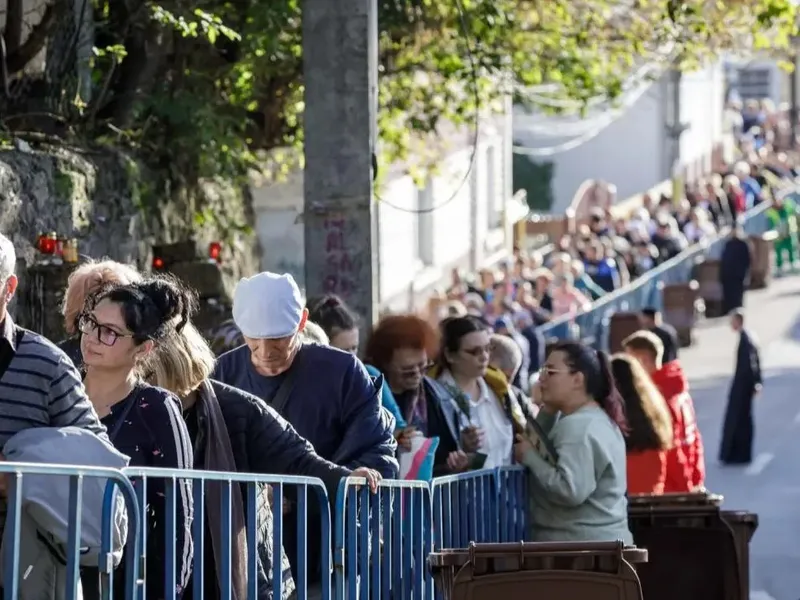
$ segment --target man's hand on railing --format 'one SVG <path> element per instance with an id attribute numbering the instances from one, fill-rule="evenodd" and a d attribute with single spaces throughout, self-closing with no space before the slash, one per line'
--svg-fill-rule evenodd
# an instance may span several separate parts
<path id="1" fill-rule="evenodd" d="M 379 483 L 382 479 L 381 474 L 375 470 L 365 467 L 360 467 L 352 471 L 351 476 L 354 477 L 362 477 L 366 479 L 371 492 L 376 494 Z"/>

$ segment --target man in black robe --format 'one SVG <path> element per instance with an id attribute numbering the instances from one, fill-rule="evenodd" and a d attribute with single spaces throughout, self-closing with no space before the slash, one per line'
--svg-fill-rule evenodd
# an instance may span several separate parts
<path id="1" fill-rule="evenodd" d="M 723 249 L 720 264 L 720 279 L 723 295 L 723 314 L 728 314 L 732 311 L 743 306 L 745 288 L 751 265 L 751 254 L 749 245 L 739 224 L 737 224 L 733 230 Z"/>
<path id="2" fill-rule="evenodd" d="M 724 464 L 733 465 L 742 465 L 751 463 L 754 433 L 753 412 L 753 399 L 761 391 L 762 383 L 759 354 L 755 341 L 744 328 L 744 317 L 742 311 L 736 310 L 731 315 L 731 326 L 740 336 L 737 354 L 735 371 L 729 394 L 718 459 Z"/>

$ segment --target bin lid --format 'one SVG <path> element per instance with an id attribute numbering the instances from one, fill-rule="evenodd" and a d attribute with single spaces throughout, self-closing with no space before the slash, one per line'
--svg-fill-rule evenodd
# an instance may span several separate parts
<path id="1" fill-rule="evenodd" d="M 724 498 L 722 495 L 714 494 L 707 492 L 695 492 L 697 493 L 664 494 L 660 495 L 652 494 L 641 494 L 629 496 L 628 500 L 629 508 L 637 510 L 666 509 L 664 508 L 714 507 L 718 508 L 722 505 Z"/>
<path id="2" fill-rule="evenodd" d="M 623 559 L 632 564 L 648 562 L 648 552 L 646 548 L 639 548 L 635 546 L 622 546 L 621 542 L 600 543 L 596 542 L 549 542 L 537 543 L 517 542 L 515 543 L 480 544 L 471 543 L 469 548 L 453 549 L 444 549 L 428 554 L 428 564 L 433 568 L 461 567 L 474 558 L 511 558 L 520 557 L 578 555 L 604 554 L 614 551 L 621 552 Z"/>
<path id="3" fill-rule="evenodd" d="M 736 523 L 749 524 L 755 525 L 757 527 L 759 523 L 759 519 L 757 514 L 746 511 L 722 511 L 721 514 L 723 518 L 727 521 Z"/>

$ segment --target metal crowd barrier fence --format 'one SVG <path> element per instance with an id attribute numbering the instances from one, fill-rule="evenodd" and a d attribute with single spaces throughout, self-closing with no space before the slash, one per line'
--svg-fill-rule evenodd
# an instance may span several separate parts
<path id="1" fill-rule="evenodd" d="M 489 541 L 506 542 L 513 542 L 528 541 L 528 525 L 527 521 L 528 507 L 528 482 L 527 471 L 524 466 L 510 466 L 498 468 L 496 473 L 497 481 L 499 512 L 499 531 L 498 539 Z"/>
<path id="2" fill-rule="evenodd" d="M 383 480 L 376 494 L 370 493 L 363 478 L 347 478 L 339 484 L 332 520 L 328 494 L 322 482 L 316 478 L 148 468 L 109 469 L 0 462 L 0 473 L 11 473 L 8 489 L 8 516 L 5 535 L 14 548 L 4 553 L 3 572 L 13 574 L 5 579 L 4 600 L 17 600 L 28 565 L 20 564 L 21 519 L 26 510 L 22 494 L 26 476 L 69 477 L 69 534 L 63 552 L 66 564 L 66 600 L 79 599 L 82 551 L 81 543 L 82 483 L 88 476 L 107 479 L 103 510 L 102 546 L 98 560 L 102 598 L 124 595 L 125 600 L 141 600 L 154 594 L 168 599 L 176 598 L 176 570 L 183 559 L 192 561 L 192 589 L 185 590 L 184 596 L 202 600 L 205 581 L 218 579 L 221 597 L 232 597 L 234 578 L 233 552 L 246 554 L 247 600 L 255 600 L 265 591 L 258 586 L 269 583 L 274 600 L 307 600 L 310 586 L 321 576 L 320 596 L 323 600 L 392 599 L 433 600 L 435 591 L 426 558 L 434 548 L 465 547 L 471 542 L 519 541 L 525 539 L 526 485 L 523 467 L 489 469 L 440 478 L 432 482 Z M 147 492 L 155 480 L 163 481 L 163 543 L 164 581 L 147 581 L 148 536 L 152 523 L 154 495 Z M 129 527 L 124 553 L 125 577 L 122 585 L 114 585 L 114 568 L 112 558 L 112 513 L 117 487 L 126 503 Z M 288 530 L 284 525 L 288 491 L 295 490 L 297 555 L 292 577 L 287 585 L 288 564 L 283 552 Z M 232 520 L 235 485 L 241 490 L 246 547 L 238 544 Z M 208 512 L 214 505 L 220 516 L 219 547 L 207 552 Z M 320 536 L 309 533 L 309 487 L 318 502 Z M 193 556 L 178 557 L 177 541 L 184 533 L 192 536 Z M 319 543 L 321 573 L 309 573 L 308 550 Z M 272 548 L 271 573 L 262 573 L 259 552 L 262 543 Z M 191 513 L 191 529 L 179 534 L 178 515 Z M 205 564 L 207 556 L 214 556 L 214 565 Z"/>
<path id="3" fill-rule="evenodd" d="M 624 311 L 638 311 L 649 306 L 662 308 L 663 302 L 661 291 L 661 284 L 681 283 L 690 281 L 693 269 L 699 260 L 707 256 L 718 258 L 721 254 L 729 229 L 724 229 L 713 240 L 693 245 L 678 255 L 622 288 L 601 298 L 594 302 L 591 309 L 574 317 L 567 316 L 543 325 L 539 329 L 546 338 L 569 339 L 579 339 L 591 344 L 599 349 L 608 350 L 608 342 L 609 320 L 614 313 Z M 759 235 L 769 231 L 766 210 L 770 207 L 770 202 L 763 202 L 743 215 L 743 228 L 748 235 Z M 797 191 L 790 194 L 797 201 L 800 196 Z"/>
<path id="4" fill-rule="evenodd" d="M 328 494 L 322 481 L 312 477 L 265 475 L 205 471 L 144 468 L 127 468 L 122 472 L 131 480 L 140 512 L 146 514 L 148 480 L 161 479 L 165 481 L 165 564 L 164 599 L 175 598 L 175 570 L 178 558 L 176 554 L 178 485 L 190 484 L 193 509 L 191 533 L 194 547 L 192 571 L 193 599 L 202 600 L 205 569 L 205 538 L 208 488 L 212 485 L 218 486 L 222 530 L 220 534 L 222 561 L 209 567 L 216 570 L 222 598 L 231 598 L 233 589 L 232 552 L 236 551 L 231 519 L 233 483 L 241 488 L 245 520 L 247 565 L 247 600 L 258 599 L 259 544 L 266 544 L 272 548 L 272 572 L 265 575 L 271 579 L 272 598 L 278 600 L 289 597 L 306 600 L 310 574 L 307 569 L 309 542 L 319 544 L 322 569 L 320 574 L 322 598 L 331 598 L 331 515 Z M 283 556 L 285 503 L 287 488 L 295 489 L 297 554 L 294 573 L 294 590 L 283 589 L 289 568 Z M 320 518 L 320 539 L 308 538 L 309 488 L 316 496 Z M 146 557 L 148 524 L 146 518 L 141 520 L 139 532 L 142 565 Z M 146 598 L 145 582 L 141 582 L 137 591 L 139 600 Z M 266 530 L 267 539 L 259 539 L 259 533 Z M 271 520 L 266 512 L 271 511 Z"/>
<path id="5" fill-rule="evenodd" d="M 444 548 L 466 548 L 471 541 L 481 543 L 498 541 L 500 525 L 498 506 L 499 499 L 497 470 L 493 469 L 484 469 L 465 473 L 435 478 L 431 483 L 433 495 L 433 517 L 436 528 L 434 532 L 434 545 L 437 550 Z"/>
<path id="6" fill-rule="evenodd" d="M 334 525 L 335 535 L 334 567 L 335 575 L 335 600 L 400 599 L 433 600 L 433 582 L 427 567 L 427 557 L 433 548 L 432 530 L 431 489 L 425 481 L 383 480 L 374 495 L 366 486 L 364 478 L 350 477 L 341 482 L 337 494 Z"/>
<path id="7" fill-rule="evenodd" d="M 106 479 L 102 510 L 102 526 L 97 566 L 100 581 L 108 590 L 113 582 L 113 531 L 117 492 L 121 493 L 127 516 L 127 536 L 123 561 L 125 566 L 124 600 L 134 600 L 136 584 L 139 578 L 139 534 L 142 514 L 139 510 L 133 486 L 123 473 L 115 469 L 47 464 L 18 463 L 1 461 L 0 471 L 6 482 L 6 511 L 3 528 L 3 600 L 16 600 L 21 596 L 22 582 L 30 577 L 39 580 L 53 575 L 36 555 L 21 557 L 23 517 L 32 518 L 34 529 L 37 521 L 33 517 L 63 507 L 41 506 L 41 498 L 31 498 L 26 495 L 26 480 L 40 477 L 69 478 L 66 540 L 42 536 L 40 531 L 35 531 L 38 540 L 47 544 L 47 550 L 65 559 L 64 581 L 59 577 L 50 583 L 54 589 L 61 584 L 65 585 L 62 597 L 69 599 L 79 598 L 80 570 L 85 549 L 82 545 L 84 483 L 88 479 Z M 26 536 L 34 534 L 29 523 L 25 531 Z M 53 497 L 55 503 L 64 498 Z"/>

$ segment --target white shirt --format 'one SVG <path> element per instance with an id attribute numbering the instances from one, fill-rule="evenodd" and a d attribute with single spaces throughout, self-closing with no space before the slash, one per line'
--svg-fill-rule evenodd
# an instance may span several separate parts
<path id="1" fill-rule="evenodd" d="M 479 381 L 480 397 L 476 400 L 470 399 L 470 409 L 471 425 L 481 428 L 484 435 L 482 447 L 478 450 L 487 455 L 484 469 L 512 465 L 513 429 L 496 395 L 481 377 Z M 450 373 L 445 371 L 438 379 L 447 386 L 457 387 Z M 466 417 L 462 415 L 462 427 L 470 426 L 470 422 L 466 422 Z M 458 414 L 462 414 L 455 400 L 451 400 L 458 410 Z"/>

